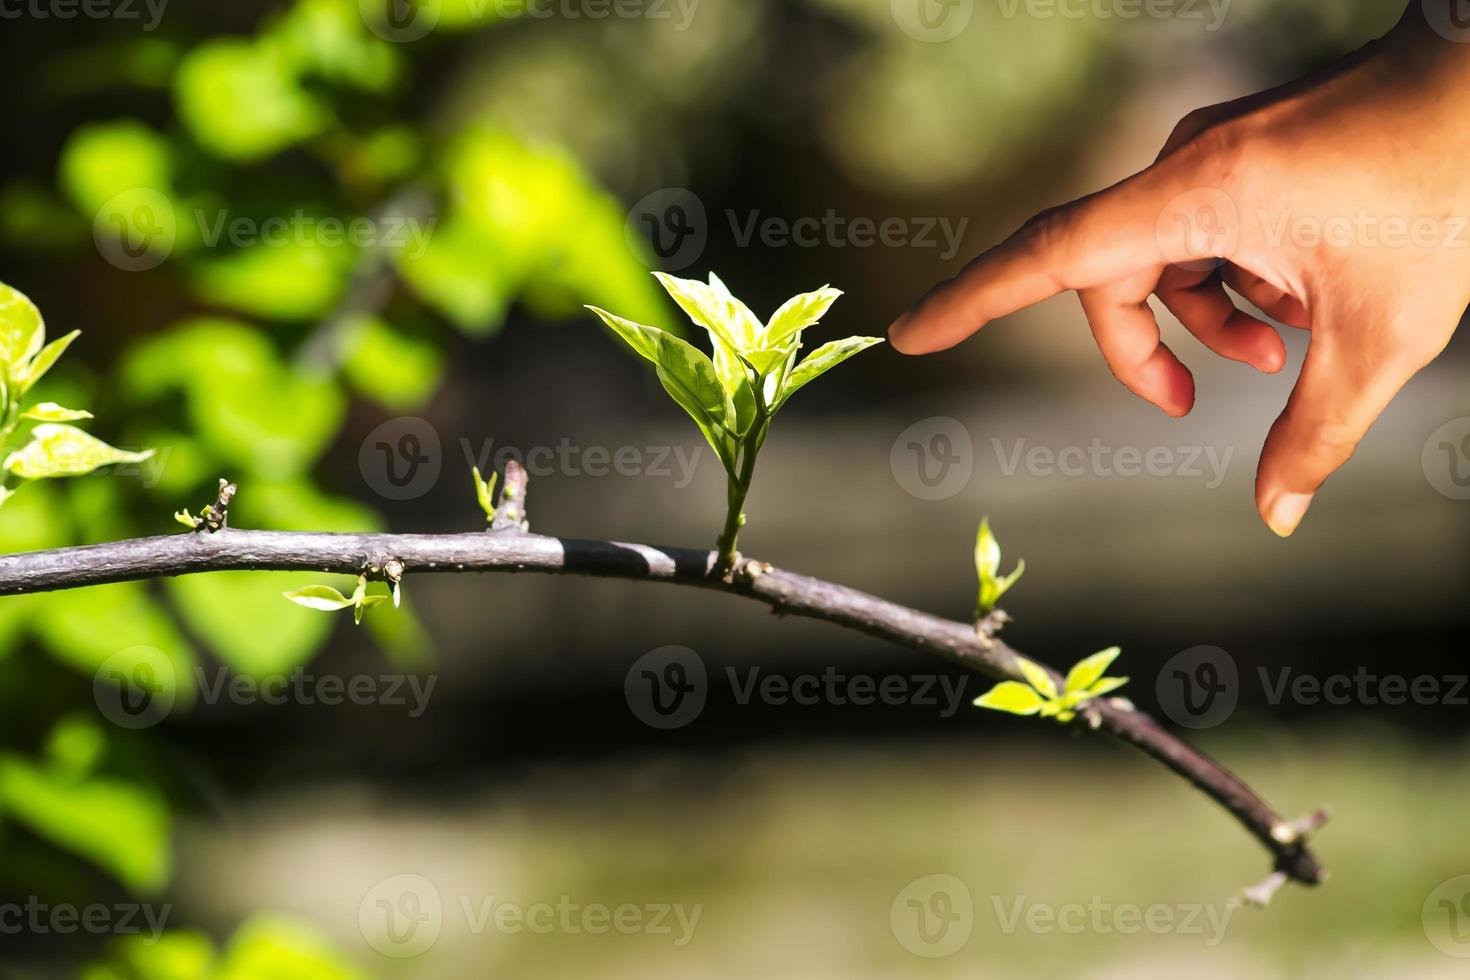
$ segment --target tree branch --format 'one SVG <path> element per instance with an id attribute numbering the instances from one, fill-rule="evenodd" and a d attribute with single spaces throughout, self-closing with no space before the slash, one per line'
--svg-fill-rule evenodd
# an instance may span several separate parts
<path id="1" fill-rule="evenodd" d="M 746 560 L 729 576 L 722 574 L 716 552 L 600 541 L 563 539 L 528 533 L 517 527 L 448 535 L 281 532 L 202 527 L 194 532 L 0 556 L 0 595 L 15 595 L 169 576 L 231 570 L 309 571 L 385 577 L 384 568 L 397 573 L 533 572 L 669 582 L 740 595 L 763 602 L 776 612 L 810 617 L 848 627 L 945 660 L 994 679 L 1023 679 L 1017 664 L 1018 653 L 1002 641 L 978 633 L 974 625 L 944 619 L 849 588 Z M 1133 745 L 1183 777 L 1225 809 L 1271 852 L 1274 870 L 1304 884 L 1319 884 L 1327 874 L 1306 846 L 1306 837 L 1326 819 L 1325 810 L 1293 823 L 1280 817 L 1241 780 L 1119 697 L 1085 703 L 1079 713 L 1089 726 Z"/>

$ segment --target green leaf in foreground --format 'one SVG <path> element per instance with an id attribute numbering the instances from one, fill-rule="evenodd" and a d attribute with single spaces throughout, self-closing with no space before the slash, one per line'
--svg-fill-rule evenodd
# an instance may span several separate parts
<path id="1" fill-rule="evenodd" d="M 4 468 L 10 473 L 23 479 L 37 479 L 85 475 L 101 467 L 110 465 L 141 462 L 153 456 L 152 450 L 137 452 L 120 450 L 71 425 L 46 423 L 36 426 L 29 442 L 6 458 Z"/>

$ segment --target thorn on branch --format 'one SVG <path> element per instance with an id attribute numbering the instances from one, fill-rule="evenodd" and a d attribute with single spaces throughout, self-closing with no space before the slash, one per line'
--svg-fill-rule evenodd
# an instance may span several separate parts
<path id="1" fill-rule="evenodd" d="M 996 637 L 1005 625 L 1013 621 L 1009 614 L 1001 609 L 994 609 L 976 622 L 975 627 L 977 639 L 981 647 L 988 652 L 994 648 Z"/>
<path id="2" fill-rule="evenodd" d="M 1331 817 L 1328 808 L 1323 808 L 1290 822 L 1282 821 L 1271 828 L 1271 838 L 1284 845 L 1290 845 L 1304 842 Z"/>
<path id="3" fill-rule="evenodd" d="M 210 533 L 217 532 L 227 526 L 228 510 L 231 501 L 238 489 L 237 485 L 222 477 L 219 481 L 219 488 L 216 501 L 205 508 L 201 515 L 202 519 L 199 528 Z"/>
<path id="4" fill-rule="evenodd" d="M 1245 888 L 1237 899 L 1231 900 L 1234 905 L 1244 904 L 1259 908 L 1267 907 L 1280 889 L 1286 885 L 1290 879 L 1286 872 L 1277 871 L 1272 873 L 1269 877 L 1257 885 Z"/>
<path id="5" fill-rule="evenodd" d="M 529 524 L 526 514 L 525 500 L 528 488 L 529 474 L 517 460 L 509 460 L 505 467 L 503 484 L 499 500 L 491 526 L 492 531 L 512 530 L 529 531 Z"/>

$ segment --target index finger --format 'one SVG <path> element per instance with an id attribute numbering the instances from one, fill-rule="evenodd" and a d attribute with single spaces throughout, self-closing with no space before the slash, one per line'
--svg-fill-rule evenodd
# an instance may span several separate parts
<path id="1" fill-rule="evenodd" d="M 995 319 L 1068 290 L 1091 288 L 1150 269 L 1223 255 L 1238 241 L 1238 222 L 1233 202 L 1218 188 L 1190 189 L 1185 173 L 1171 157 L 1105 190 L 1036 216 L 1011 237 L 973 260 L 956 278 L 939 285 L 890 327 L 889 337 L 896 349 L 909 354 L 928 353 L 949 348 Z"/>

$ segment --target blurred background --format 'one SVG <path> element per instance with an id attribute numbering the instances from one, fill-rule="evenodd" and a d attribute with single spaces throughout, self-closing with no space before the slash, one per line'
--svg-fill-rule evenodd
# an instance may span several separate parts
<path id="1" fill-rule="evenodd" d="M 748 506 L 745 553 L 956 619 L 974 608 L 973 533 L 983 513 L 1026 576 L 1006 600 L 1017 648 L 1058 666 L 1117 643 L 1130 697 L 1238 772 L 1287 816 L 1333 807 L 1316 849 L 1334 876 L 1320 889 L 1287 888 L 1265 912 L 1228 903 L 1270 871 L 1258 844 L 1181 781 L 1126 747 L 969 707 L 989 684 L 866 637 L 694 589 L 538 576 L 410 576 L 403 610 L 374 609 L 362 626 L 286 603 L 281 591 L 336 577 L 233 573 L 0 600 L 0 974 L 19 977 L 1027 977 L 1456 977 L 1470 955 L 1470 848 L 1464 844 L 1470 413 L 1464 336 L 1403 393 L 1288 544 L 1260 525 L 1250 492 L 1259 448 L 1295 377 L 1305 338 L 1288 329 L 1292 364 L 1277 378 L 1210 356 L 1161 311 L 1166 337 L 1198 376 L 1199 404 L 1188 420 L 1170 421 L 1108 377 L 1073 296 L 999 322 L 947 355 L 911 360 L 879 346 L 803 391 L 772 430 Z M 463 531 L 483 526 L 469 472 L 527 463 L 531 529 L 550 534 L 706 547 L 722 521 L 724 472 L 649 372 L 579 308 L 587 302 L 673 330 L 683 319 L 647 273 L 718 274 L 763 317 L 790 295 L 830 283 L 845 291 L 813 340 L 881 333 L 914 298 L 1037 211 L 1115 181 L 1150 163 L 1180 115 L 1323 66 L 1392 26 L 1401 3 L 1289 0 L 1046 3 L 1000 0 L 305 0 L 27 0 L 0 6 L 0 68 L 9 94 L 0 167 L 0 277 L 40 305 L 52 336 L 84 331 L 40 393 L 96 412 L 91 430 L 124 448 L 155 447 L 149 463 L 25 488 L 0 509 L 0 550 L 16 551 L 180 530 L 169 515 L 210 502 L 219 476 L 240 482 L 232 523 L 281 529 Z M 671 727 L 648 724 L 634 665 L 673 644 L 703 673 L 699 705 Z M 127 711 L 133 680 L 153 690 L 151 709 Z"/>

